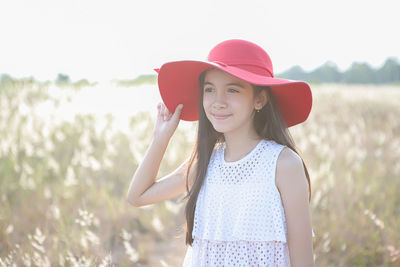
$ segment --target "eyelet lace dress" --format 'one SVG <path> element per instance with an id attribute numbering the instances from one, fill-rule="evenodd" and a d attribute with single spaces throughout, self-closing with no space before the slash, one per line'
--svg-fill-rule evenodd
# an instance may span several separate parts
<path id="1" fill-rule="evenodd" d="M 200 191 L 196 204 L 194 222 L 192 234 L 193 238 L 193 246 L 188 246 L 182 267 L 223 266 L 290 266 L 290 260 L 287 242 L 287 229 L 285 215 L 279 192 L 275 183 L 275 174 L 277 158 L 284 146 L 272 140 L 262 139 L 254 149 L 240 160 L 232 162 L 226 162 L 224 158 L 226 143 L 219 144 L 212 154 L 205 179 Z"/>

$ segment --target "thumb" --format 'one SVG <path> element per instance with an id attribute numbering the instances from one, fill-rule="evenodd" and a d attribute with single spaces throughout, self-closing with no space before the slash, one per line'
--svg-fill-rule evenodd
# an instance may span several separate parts
<path id="1" fill-rule="evenodd" d="M 183 104 L 179 104 L 176 108 L 172 117 L 175 119 L 179 119 L 181 112 L 183 108 Z"/>

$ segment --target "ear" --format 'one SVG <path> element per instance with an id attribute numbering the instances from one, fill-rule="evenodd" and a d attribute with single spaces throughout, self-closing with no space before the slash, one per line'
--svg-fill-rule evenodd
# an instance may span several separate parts
<path id="1" fill-rule="evenodd" d="M 257 96 L 255 100 L 255 108 L 257 109 L 261 109 L 267 104 L 268 100 L 267 94 L 266 90 L 262 90 Z"/>

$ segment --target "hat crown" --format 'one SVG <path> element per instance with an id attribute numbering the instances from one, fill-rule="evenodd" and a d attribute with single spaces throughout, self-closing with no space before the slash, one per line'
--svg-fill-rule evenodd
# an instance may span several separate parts
<path id="1" fill-rule="evenodd" d="M 209 53 L 208 57 L 208 61 L 213 62 L 224 65 L 233 66 L 238 67 L 262 76 L 274 77 L 273 70 L 272 62 L 269 56 L 264 49 L 257 45 L 251 42 L 245 40 L 235 39 L 224 41 L 215 46 Z"/>

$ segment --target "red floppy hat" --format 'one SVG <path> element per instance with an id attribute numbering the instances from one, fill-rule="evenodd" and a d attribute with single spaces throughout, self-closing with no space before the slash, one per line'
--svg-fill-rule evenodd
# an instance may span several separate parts
<path id="1" fill-rule="evenodd" d="M 274 78 L 272 63 L 270 57 L 260 46 L 248 41 L 237 39 L 232 39 L 217 44 L 210 52 L 206 61 L 190 60 L 175 61 L 164 63 L 159 69 L 154 69 L 158 74 L 158 83 L 160 94 L 164 103 L 172 114 L 180 103 L 184 103 L 184 107 L 181 113 L 181 119 L 187 121 L 194 121 L 198 120 L 200 95 L 199 76 L 202 72 L 208 69 L 215 68 L 222 70 L 234 76 L 252 84 L 267 86 L 271 87 L 273 93 L 277 101 L 278 108 L 288 128 L 289 127 L 304 122 L 307 118 L 311 110 L 312 104 L 312 96 L 310 87 L 306 82 L 286 79 Z"/>

